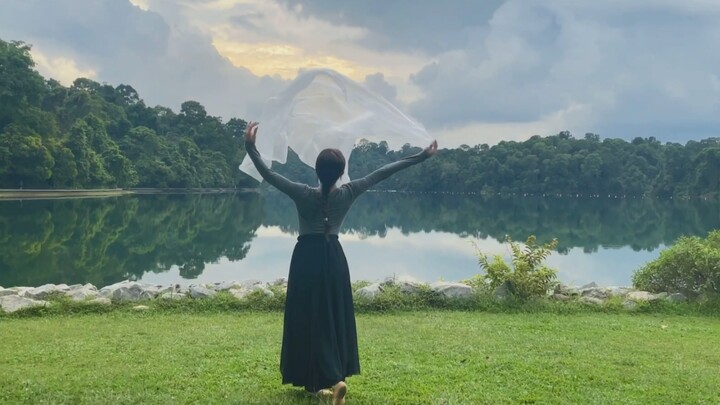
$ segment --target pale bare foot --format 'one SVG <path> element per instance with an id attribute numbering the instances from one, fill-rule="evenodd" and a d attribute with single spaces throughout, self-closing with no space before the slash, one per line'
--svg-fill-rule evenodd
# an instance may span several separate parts
<path id="1" fill-rule="evenodd" d="M 328 398 L 332 397 L 333 393 L 330 389 L 323 389 L 321 390 L 316 392 L 315 395 L 317 397 L 321 399 L 324 398 Z"/>
<path id="2" fill-rule="evenodd" d="M 333 386 L 333 405 L 345 405 L 345 397 L 347 393 L 347 385 L 343 380 Z"/>

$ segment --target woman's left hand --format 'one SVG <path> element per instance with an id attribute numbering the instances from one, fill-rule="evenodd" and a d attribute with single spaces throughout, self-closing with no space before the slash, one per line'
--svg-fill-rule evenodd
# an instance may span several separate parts
<path id="1" fill-rule="evenodd" d="M 436 140 L 434 140 L 431 144 L 431 145 L 426 148 L 425 148 L 424 152 L 426 153 L 428 157 L 431 157 L 437 153 L 437 151 L 438 145 Z"/>
<path id="2" fill-rule="evenodd" d="M 245 142 L 254 143 L 255 143 L 256 139 L 258 126 L 259 122 L 248 122 L 248 124 L 247 124 L 244 132 L 244 136 Z"/>

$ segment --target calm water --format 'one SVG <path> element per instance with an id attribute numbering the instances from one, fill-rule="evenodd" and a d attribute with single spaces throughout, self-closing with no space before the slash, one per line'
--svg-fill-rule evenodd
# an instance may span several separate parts
<path id="1" fill-rule="evenodd" d="M 291 201 L 282 195 L 249 193 L 238 195 L 172 195 L 30 201 L 0 201 L 0 286 L 37 285 L 48 283 L 92 283 L 100 287 L 129 278 L 160 284 L 256 279 L 269 281 L 286 275 L 297 232 L 296 215 Z M 550 199 L 524 198 L 484 200 L 476 196 L 412 195 L 393 193 L 368 193 L 359 199 L 346 220 L 345 231 L 341 237 L 354 279 L 376 280 L 394 274 L 431 282 L 439 279 L 458 280 L 470 277 L 478 271 L 474 249 L 470 242 L 475 240 L 486 253 L 508 255 L 507 248 L 500 241 L 507 234 L 517 241 L 535 233 L 540 240 L 559 239 L 559 251 L 548 260 L 564 282 L 578 284 L 594 281 L 604 285 L 629 285 L 633 271 L 644 263 L 658 256 L 658 252 L 682 234 L 701 235 L 720 227 L 720 203 L 704 201 L 679 201 L 555 198 Z"/>

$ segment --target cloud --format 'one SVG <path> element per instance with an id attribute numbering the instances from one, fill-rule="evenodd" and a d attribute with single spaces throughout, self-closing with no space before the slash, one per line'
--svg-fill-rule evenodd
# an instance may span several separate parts
<path id="1" fill-rule="evenodd" d="M 370 90 L 383 97 L 392 103 L 396 103 L 397 89 L 392 85 L 386 81 L 384 75 L 381 73 L 377 73 L 366 76 L 363 84 Z"/>
<path id="2" fill-rule="evenodd" d="M 71 85 L 76 78 L 81 77 L 93 79 L 98 75 L 92 68 L 79 68 L 75 60 L 65 57 L 48 57 L 37 48 L 39 47 L 34 47 L 31 51 L 32 57 L 36 64 L 36 68 L 45 78 L 52 78 L 67 86 Z"/>
<path id="3" fill-rule="evenodd" d="M 0 3 L 0 37 L 7 39 L 20 39 L 37 46 L 47 61 L 72 61 L 78 66 L 84 66 L 76 73 L 93 72 L 96 80 L 113 84 L 127 83 L 133 86 L 150 105 L 161 104 L 177 109 L 182 101 L 192 99 L 201 102 L 211 114 L 229 117 L 257 114 L 260 104 L 282 85 L 282 81 L 269 77 L 258 77 L 248 70 L 235 66 L 219 54 L 213 46 L 211 37 L 180 19 L 169 22 L 163 14 L 144 10 L 153 4 L 150 0 L 132 4 L 128 1 L 106 0 L 89 1 L 57 0 L 50 2 L 38 0 L 12 0 Z"/>
<path id="4" fill-rule="evenodd" d="M 483 143 L 506 136 L 515 139 L 570 130 L 576 133 L 593 132 L 609 137 L 655 136 L 662 141 L 680 141 L 720 135 L 720 53 L 711 51 L 720 47 L 720 3 L 714 0 L 608 0 L 601 2 L 586 0 L 462 0 L 447 2 L 406 0 L 365 2 L 328 0 L 54 0 L 6 0 L 0 3 L 0 38 L 19 39 L 35 44 L 44 60 L 39 68 L 57 74 L 85 73 L 112 84 L 131 83 L 149 103 L 178 107 L 183 100 L 197 99 L 215 115 L 253 117 L 261 102 L 304 68 L 332 67 L 401 104 L 448 146 Z"/>
<path id="5" fill-rule="evenodd" d="M 720 69 L 720 55 L 706 50 L 720 47 L 719 6 L 699 1 L 680 6 L 675 2 L 596 3 L 561 1 L 525 1 L 509 0 L 495 12 L 486 30 L 478 31 L 475 41 L 465 48 L 444 52 L 410 78 L 422 90 L 424 97 L 411 104 L 411 112 L 431 128 L 460 128 L 481 124 L 499 126 L 547 122 L 549 117 L 563 117 L 553 132 L 572 127 L 616 137 L 657 136 L 661 139 L 676 140 L 686 137 L 717 136 L 720 132 L 720 93 L 717 88 L 717 73 Z"/>
<path id="6" fill-rule="evenodd" d="M 465 46 L 466 42 L 471 39 L 471 33 L 478 28 L 485 26 L 495 10 L 502 4 L 503 0 L 482 0 L 425 1 L 409 0 L 377 1 L 327 0 L 277 0 L 287 7 L 299 10 L 301 14 L 325 19 L 337 24 L 364 28 L 369 31 L 368 35 L 357 40 L 362 44 L 370 48 L 387 51 L 435 53 Z"/>

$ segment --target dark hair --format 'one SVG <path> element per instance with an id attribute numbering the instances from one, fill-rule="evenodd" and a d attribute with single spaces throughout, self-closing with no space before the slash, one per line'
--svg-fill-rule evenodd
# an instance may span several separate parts
<path id="1" fill-rule="evenodd" d="M 344 172 L 346 162 L 342 153 L 337 149 L 324 149 L 319 154 L 316 160 L 315 168 L 317 176 L 321 184 L 322 204 L 325 226 L 325 235 L 327 239 L 329 231 L 328 205 L 328 196 L 331 189 Z"/>

